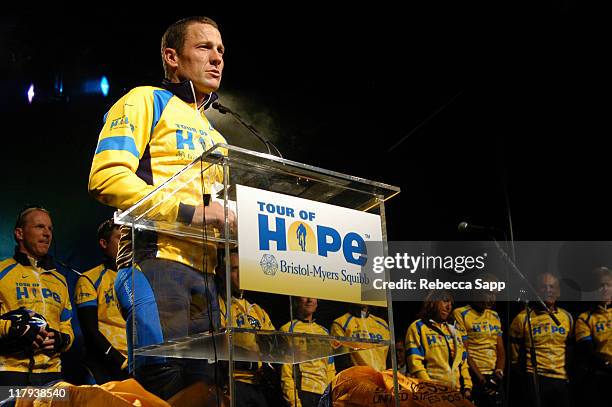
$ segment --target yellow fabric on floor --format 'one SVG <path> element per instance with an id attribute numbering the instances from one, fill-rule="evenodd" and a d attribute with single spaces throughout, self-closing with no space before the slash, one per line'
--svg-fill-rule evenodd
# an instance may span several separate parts
<path id="1" fill-rule="evenodd" d="M 332 382 L 332 400 L 334 407 L 388 406 L 394 406 L 393 385 L 393 370 L 387 370 L 383 372 L 379 372 L 368 366 L 354 366 L 339 373 Z M 472 403 L 465 399 L 459 392 L 451 390 L 449 387 L 435 383 L 407 377 L 398 373 L 398 381 L 400 401 L 400 406 L 405 407 L 475 407 Z"/>
<path id="2" fill-rule="evenodd" d="M 73 406 L 104 407 L 128 407 L 132 406 L 141 407 L 171 407 L 168 403 L 151 393 L 147 391 L 134 379 L 129 379 L 122 381 L 114 381 L 106 383 L 102 385 L 86 385 L 78 386 L 72 385 L 66 382 L 59 382 L 50 388 L 53 389 L 66 388 L 67 395 L 64 399 L 59 398 L 18 399 L 16 403 L 16 407 L 69 407 Z"/>

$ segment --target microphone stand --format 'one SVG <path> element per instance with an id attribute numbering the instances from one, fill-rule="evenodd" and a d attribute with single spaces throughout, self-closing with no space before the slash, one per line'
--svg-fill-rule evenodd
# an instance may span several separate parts
<path id="1" fill-rule="evenodd" d="M 265 145 L 268 151 L 268 154 L 273 155 L 271 148 L 272 147 L 276 153 L 280 158 L 283 158 L 281 152 L 277 149 L 275 145 L 268 140 L 261 136 L 256 128 L 250 124 L 244 121 L 241 116 L 237 113 L 215 101 L 212 105 L 219 113 L 224 114 L 228 113 L 231 115 L 246 128 L 259 140 Z"/>
<path id="2" fill-rule="evenodd" d="M 539 386 L 537 363 L 537 360 L 531 320 L 531 310 L 527 296 L 527 291 L 521 288 L 519 298 L 516 300 L 523 302 L 525 308 L 527 324 L 529 332 L 530 344 L 530 357 L 533 369 L 533 374 L 532 376 L 537 407 L 541 407 L 540 391 Z M 543 301 L 534 288 L 520 271 L 514 262 L 503 249 L 492 235 L 494 244 L 504 259 L 511 267 L 511 268 L 529 290 L 536 295 L 537 301 L 540 305 L 549 315 L 556 325 L 561 326 L 560 322 L 554 314 Z"/>

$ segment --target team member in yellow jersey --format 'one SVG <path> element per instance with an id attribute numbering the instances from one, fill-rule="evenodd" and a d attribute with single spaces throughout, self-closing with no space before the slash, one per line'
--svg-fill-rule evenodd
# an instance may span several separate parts
<path id="1" fill-rule="evenodd" d="M 390 340 L 390 331 L 387 323 L 382 319 L 370 313 L 368 306 L 352 306 L 350 311 L 333 321 L 330 332 L 332 336 L 364 338 L 367 339 Z M 390 365 L 388 346 L 374 349 L 370 349 L 352 353 L 350 355 L 342 355 L 335 358 L 336 369 L 340 371 L 352 366 L 370 366 L 377 370 L 381 371 L 386 370 Z"/>
<path id="2" fill-rule="evenodd" d="M 161 53 L 166 78 L 159 87 L 145 86 L 134 88 L 115 103 L 107 113 L 94 156 L 89 177 L 89 192 L 102 203 L 124 210 L 141 200 L 212 146 L 225 140 L 211 125 L 204 112 L 216 98 L 215 91 L 219 88 L 224 66 L 224 45 L 217 24 L 207 17 L 191 17 L 173 23 L 162 36 Z M 127 323 L 128 350 L 206 331 L 219 324 L 219 309 L 213 276 L 216 265 L 216 244 L 209 242 L 203 244 L 162 234 L 139 233 L 136 242 L 131 242 L 131 231 L 123 229 L 117 261 L 118 271 L 115 287 L 118 300 Z M 141 210 L 148 210 L 148 218 L 161 221 L 210 226 L 221 229 L 225 222 L 223 206 L 214 200 L 207 199 L 214 183 L 222 182 L 223 176 L 221 169 L 214 166 L 206 171 L 201 186 L 199 173 L 179 191 L 167 191 L 150 197 Z M 204 362 L 150 357 L 131 360 L 132 352 L 128 351 L 129 366 L 138 381 L 148 390 L 166 400 L 190 384 L 213 381 L 212 366 Z M 229 211 L 230 223 L 234 224 L 234 213 Z"/>
<path id="3" fill-rule="evenodd" d="M 14 231 L 14 237 L 17 244 L 14 257 L 0 261 L 0 386 L 10 386 L 41 385 L 61 378 L 61 365 L 60 354 L 70 347 L 74 338 L 71 326 L 72 313 L 67 285 L 64 276 L 55 270 L 52 257 L 47 256 L 53 233 L 52 222 L 48 211 L 40 207 L 28 207 L 18 215 Z"/>
<path id="4" fill-rule="evenodd" d="M 239 260 L 237 251 L 230 254 L 231 276 L 231 288 L 232 292 L 231 307 L 232 326 L 240 328 L 263 330 L 276 330 L 265 310 L 258 305 L 250 302 L 243 298 L 244 292 L 239 289 Z M 242 406 L 263 407 L 268 405 L 265 392 L 261 380 L 265 368 L 261 362 L 235 362 L 234 371 L 236 406 Z M 262 349 L 254 334 L 244 333 L 239 333 L 234 336 L 234 346 L 255 355 L 259 352 L 269 352 L 271 349 Z M 227 306 L 225 284 L 225 270 L 223 266 L 218 272 L 220 295 L 219 300 L 222 326 L 227 326 Z"/>
<path id="5" fill-rule="evenodd" d="M 425 298 L 417 320 L 410 325 L 407 331 L 406 340 L 407 369 L 411 376 L 424 380 L 430 380 L 447 386 L 463 393 L 466 398 L 471 398 L 472 383 L 467 360 L 467 353 L 462 342 L 461 335 L 454 327 L 447 322 L 451 314 L 452 306 L 452 297 L 447 291 L 431 291 Z"/>
<path id="6" fill-rule="evenodd" d="M 548 313 L 536 304 L 530 309 L 531 329 L 531 335 L 528 326 L 527 314 L 525 310 L 521 311 L 512 322 L 510 329 L 511 353 L 511 363 L 514 369 L 527 373 L 524 384 L 527 390 L 528 402 L 535 406 L 536 395 L 533 380 L 534 369 L 531 358 L 531 350 L 535 351 L 537 367 L 537 377 L 542 407 L 555 406 L 569 406 L 568 374 L 566 369 L 567 347 L 573 331 L 573 318 L 568 312 L 556 306 L 556 302 L 560 295 L 559 279 L 551 273 L 545 273 L 538 276 L 537 288 L 544 302 L 552 311 L 561 324 L 557 326 Z"/>
<path id="7" fill-rule="evenodd" d="M 579 315 L 576 320 L 575 335 L 579 350 L 587 372 L 584 378 L 582 389 L 585 396 L 592 406 L 609 398 L 610 390 L 609 386 L 612 382 L 612 270 L 606 267 L 601 267 L 595 270 L 599 288 L 598 293 L 599 301 L 593 304 L 590 310 Z"/>
<path id="8" fill-rule="evenodd" d="M 105 383 L 112 380 L 122 380 L 127 378 L 127 356 L 126 327 L 125 322 L 119 310 L 114 291 L 114 283 L 117 275 L 116 266 L 116 259 L 120 235 L 119 226 L 114 224 L 111 218 L 100 225 L 97 232 L 98 243 L 104 254 L 105 259 L 103 263 L 84 273 L 77 281 L 74 300 L 79 321 L 86 345 L 86 363 L 98 384 Z"/>
<path id="9" fill-rule="evenodd" d="M 474 385 L 473 392 L 474 401 L 479 407 L 496 406 L 501 406 L 503 402 L 502 389 L 501 383 L 504 376 L 505 360 L 505 351 L 502 336 L 502 328 L 499 316 L 492 308 L 495 304 L 495 294 L 489 291 L 475 292 L 477 298 L 469 305 L 455 309 L 452 314 L 457 328 L 462 334 L 462 338 L 468 353 L 468 361 Z"/>
<path id="10" fill-rule="evenodd" d="M 334 357 L 328 357 L 294 365 L 286 364 L 282 366 L 281 381 L 284 399 L 291 407 L 317 407 L 322 395 L 335 375 Z M 293 303 L 297 318 L 282 326 L 280 330 L 286 332 L 307 333 L 321 335 L 329 335 L 329 331 L 314 321 L 313 317 L 318 305 L 317 298 L 293 297 Z M 299 351 L 307 352 L 307 342 L 296 340 L 294 342 Z"/>

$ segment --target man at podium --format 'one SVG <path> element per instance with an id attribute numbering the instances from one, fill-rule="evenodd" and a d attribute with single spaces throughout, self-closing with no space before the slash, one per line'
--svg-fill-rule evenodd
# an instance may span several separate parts
<path id="1" fill-rule="evenodd" d="M 130 208 L 216 143 L 225 143 L 223 136 L 212 127 L 204 112 L 217 98 L 215 91 L 219 88 L 224 66 L 224 46 L 217 24 L 207 17 L 189 17 L 173 23 L 164 33 L 161 43 L 161 53 L 165 77 L 160 87 L 144 86 L 134 88 L 116 102 L 106 114 L 93 160 L 88 185 L 90 194 L 103 203 L 122 210 Z M 199 243 L 154 232 L 140 233 L 133 243 L 131 230 L 123 227 L 117 259 L 118 273 L 115 286 L 119 303 L 128 326 L 128 338 L 132 338 L 132 325 L 136 327 L 136 343 L 128 343 L 129 348 L 162 343 L 168 340 L 210 330 L 212 324 L 219 325 L 219 308 L 213 276 L 217 261 L 215 242 Z M 213 168 L 202 181 L 198 178 L 176 193 L 158 194 L 152 199 L 147 198 L 143 204 L 155 220 L 221 229 L 225 222 L 223 205 L 209 199 L 212 184 L 223 181 L 222 170 Z M 198 367 L 174 359 L 156 358 L 135 361 L 130 356 L 129 369 L 146 389 L 166 399 L 192 383 L 208 379 L 212 376 L 206 363 Z M 230 223 L 234 222 L 234 214 L 230 211 Z"/>

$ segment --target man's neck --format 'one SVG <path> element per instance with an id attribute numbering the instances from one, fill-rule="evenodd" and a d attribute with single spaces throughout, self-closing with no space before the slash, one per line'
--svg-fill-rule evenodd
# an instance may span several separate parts
<path id="1" fill-rule="evenodd" d="M 303 321 L 310 322 L 314 321 L 313 320 L 313 316 L 312 314 L 308 315 L 298 314 L 297 318 Z"/>

